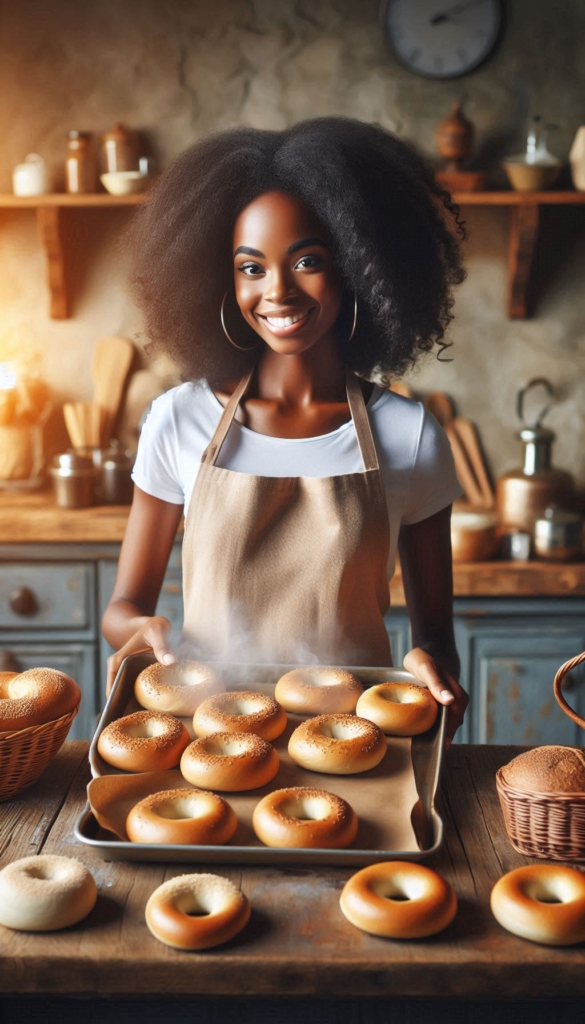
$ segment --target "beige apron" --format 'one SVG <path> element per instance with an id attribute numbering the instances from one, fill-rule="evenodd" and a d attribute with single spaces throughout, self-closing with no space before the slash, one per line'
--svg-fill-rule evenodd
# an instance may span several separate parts
<path id="1" fill-rule="evenodd" d="M 389 524 L 383 483 L 364 399 L 357 377 L 347 372 L 347 394 L 365 471 L 329 477 L 262 477 L 217 467 L 215 463 L 239 403 L 251 380 L 252 370 L 238 385 L 225 408 L 210 444 L 204 452 L 186 519 L 183 546 L 184 629 L 180 655 L 236 662 L 368 665 L 391 666 L 390 645 L 383 617 L 389 606 L 387 563 L 389 548 Z"/>

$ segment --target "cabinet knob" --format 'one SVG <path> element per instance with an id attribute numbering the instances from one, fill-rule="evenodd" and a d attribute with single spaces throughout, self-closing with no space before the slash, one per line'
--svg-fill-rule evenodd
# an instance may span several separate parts
<path id="1" fill-rule="evenodd" d="M 26 617 L 34 615 L 38 610 L 38 603 L 37 598 L 33 590 L 25 586 L 21 586 L 13 590 L 9 598 L 9 606 L 13 613 L 17 615 Z"/>

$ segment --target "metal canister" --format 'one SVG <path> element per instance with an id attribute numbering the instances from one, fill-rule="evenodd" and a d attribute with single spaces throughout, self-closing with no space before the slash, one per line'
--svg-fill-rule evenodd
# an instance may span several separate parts
<path id="1" fill-rule="evenodd" d="M 536 520 L 534 531 L 534 545 L 536 554 L 540 558 L 555 561 L 565 561 L 576 557 L 582 552 L 582 541 L 583 521 L 582 517 L 575 513 L 564 511 L 554 507 L 548 507 L 542 516 Z"/>
<path id="2" fill-rule="evenodd" d="M 95 493 L 96 485 L 99 479 L 99 471 L 94 465 L 91 459 L 85 458 L 74 452 L 68 452 L 56 456 L 51 462 L 50 473 L 54 482 L 56 501 L 59 506 L 65 508 L 78 508 L 91 506 L 96 503 Z"/>
<path id="3" fill-rule="evenodd" d="M 552 466 L 552 445 L 556 435 L 541 424 L 549 408 L 547 404 L 533 425 L 523 427 L 518 436 L 524 445 L 524 465 L 501 476 L 496 483 L 496 506 L 500 523 L 507 531 L 516 530 L 532 533 L 536 519 L 543 515 L 545 508 L 552 504 L 562 507 L 571 507 L 574 496 L 574 483 L 571 474 Z M 544 387 L 550 399 L 554 398 L 554 391 L 549 381 L 544 378 L 534 378 L 517 394 L 517 412 L 519 419 L 523 421 L 523 403 L 528 392 L 537 386 Z"/>
<path id="4" fill-rule="evenodd" d="M 120 505 L 131 504 L 133 496 L 133 485 L 131 474 L 134 461 L 134 454 L 114 443 L 110 449 L 102 453 L 101 474 L 101 498 L 104 503 Z"/>

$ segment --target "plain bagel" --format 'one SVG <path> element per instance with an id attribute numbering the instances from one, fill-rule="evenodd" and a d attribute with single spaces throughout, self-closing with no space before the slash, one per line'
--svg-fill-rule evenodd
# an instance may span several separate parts
<path id="1" fill-rule="evenodd" d="M 351 713 L 355 711 L 358 699 L 363 692 L 363 688 L 356 676 L 344 669 L 320 667 L 307 667 L 289 671 L 278 680 L 275 690 L 275 698 L 287 711 L 302 714 Z"/>
<path id="2" fill-rule="evenodd" d="M 93 908 L 97 899 L 97 888 L 93 877 L 86 867 L 75 859 L 54 855 L 40 854 L 14 861 L 0 871 L 0 924 L 13 929 L 27 931 L 50 931 L 65 928 L 83 919 Z"/>
<path id="3" fill-rule="evenodd" d="M 191 741 L 185 725 L 171 715 L 160 712 L 143 711 L 136 712 L 116 720 L 108 725 L 98 737 L 98 752 L 105 761 L 112 766 L 128 772 L 145 772 L 171 769 L 179 763 L 182 753 Z"/>
<path id="4" fill-rule="evenodd" d="M 451 886 L 436 872 L 419 864 L 403 861 L 378 863 L 365 868 L 353 875 L 345 885 L 340 898 L 340 907 L 346 918 L 357 927 L 372 934 L 397 939 L 414 939 L 432 935 L 446 928 L 454 918 L 457 910 L 457 897 Z"/>
<path id="5" fill-rule="evenodd" d="M 136 699 L 146 710 L 161 711 L 184 717 L 192 716 L 200 704 L 209 697 L 224 690 L 222 682 L 213 670 L 205 664 L 194 661 L 181 661 L 169 666 L 157 662 L 147 667 L 136 678 L 134 690 Z"/>
<path id="6" fill-rule="evenodd" d="M 387 749 L 387 741 L 378 726 L 362 717 L 339 715 L 324 715 L 308 719 L 296 728 L 290 738 L 288 752 L 293 761 L 302 767 L 313 771 L 331 774 L 354 774 L 372 769 L 382 761 Z"/>
<path id="7" fill-rule="evenodd" d="M 529 865 L 512 870 L 498 880 L 491 893 L 491 909 L 497 921 L 510 932 L 530 941 L 553 946 L 571 945 L 585 941 L 585 875 L 576 869 L 559 865 Z"/>
<path id="8" fill-rule="evenodd" d="M 200 873 L 174 877 L 161 885 L 154 891 L 147 902 L 145 915 L 148 928 L 158 940 L 172 947 L 185 950 L 196 950 L 210 948 L 226 942 L 243 929 L 250 917 L 250 905 L 244 894 L 227 879 L 218 875 Z"/>
<path id="9" fill-rule="evenodd" d="M 183 776 L 193 785 L 206 789 L 236 792 L 250 790 L 261 787 L 271 781 L 278 772 L 280 762 L 276 750 L 265 740 L 251 733 L 215 733 L 210 736 L 202 737 L 191 743 L 182 754 L 180 766 Z"/>
<path id="10" fill-rule="evenodd" d="M 141 800 L 131 809 L 126 821 L 126 830 L 131 842 L 176 845 L 222 845 L 232 838 L 237 828 L 237 818 L 231 806 L 221 797 L 214 793 L 187 788 L 156 792 Z"/>
<path id="11" fill-rule="evenodd" d="M 253 814 L 253 829 L 260 840 L 269 847 L 292 848 L 346 848 L 357 835 L 358 819 L 351 806 L 339 796 L 323 790 L 304 787 L 291 787 L 271 792 L 257 804 Z"/>
<path id="12" fill-rule="evenodd" d="M 261 693 L 249 691 L 232 691 L 210 697 L 199 706 L 194 714 L 193 725 L 196 735 L 201 737 L 220 732 L 244 732 L 253 733 L 268 741 L 276 738 L 286 729 L 287 719 L 285 711 L 275 699 Z"/>
<path id="13" fill-rule="evenodd" d="M 431 693 L 426 687 L 406 682 L 387 682 L 367 688 L 357 702 L 356 714 L 373 722 L 385 733 L 397 736 L 412 736 L 421 734 L 431 728 L 437 717 L 438 705 Z"/>
<path id="14" fill-rule="evenodd" d="M 81 701 L 81 691 L 77 683 L 67 675 L 54 669 L 44 668 L 33 668 L 19 674 L 6 672 L 0 674 L 0 732 L 15 731 L 56 720 L 76 709 Z"/>

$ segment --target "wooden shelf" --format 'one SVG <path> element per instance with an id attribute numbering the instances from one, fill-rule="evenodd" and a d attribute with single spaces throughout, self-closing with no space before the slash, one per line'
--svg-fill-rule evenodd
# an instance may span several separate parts
<path id="1" fill-rule="evenodd" d="M 541 205 L 585 205 L 585 192 L 570 191 L 518 192 L 508 190 L 504 191 L 454 192 L 452 198 L 460 206 L 504 206 L 509 210 L 507 314 L 512 319 L 522 319 L 528 316 L 527 294 L 537 243 Z M 64 239 L 63 221 L 69 209 L 124 208 L 139 206 L 146 201 L 147 193 L 124 196 L 112 196 L 106 193 L 79 195 L 57 193 L 31 197 L 17 197 L 11 194 L 0 194 L 0 209 L 35 209 L 41 242 L 46 253 L 50 299 L 50 317 L 62 319 L 70 317 L 70 303 L 66 267 L 66 245 Z"/>
<path id="2" fill-rule="evenodd" d="M 50 300 L 50 317 L 54 319 L 67 319 L 70 315 L 70 299 L 67 276 L 67 250 L 64 228 L 64 218 L 69 215 L 64 211 L 72 209 L 82 210 L 87 209 L 125 207 L 134 207 L 144 202 L 145 193 L 123 196 L 114 196 L 104 193 L 78 195 L 65 193 L 56 193 L 30 197 L 20 197 L 9 194 L 0 194 L 0 209 L 31 209 L 36 211 L 37 222 L 41 243 L 45 252 L 47 264 L 47 276 Z"/>
<path id="3" fill-rule="evenodd" d="M 145 193 L 123 196 L 114 196 L 107 193 L 83 194 L 54 193 L 28 197 L 20 197 L 9 194 L 0 194 L 0 208 L 26 208 L 59 207 L 98 207 L 129 206 L 138 205 L 144 202 Z"/>
<path id="4" fill-rule="evenodd" d="M 510 319 L 525 319 L 528 315 L 528 290 L 536 248 L 540 218 L 540 207 L 544 205 L 585 205 L 585 192 L 570 191 L 517 192 L 510 190 L 505 191 L 453 193 L 452 198 L 459 206 L 508 206 L 509 229 L 508 242 L 508 264 L 507 313 Z"/>

